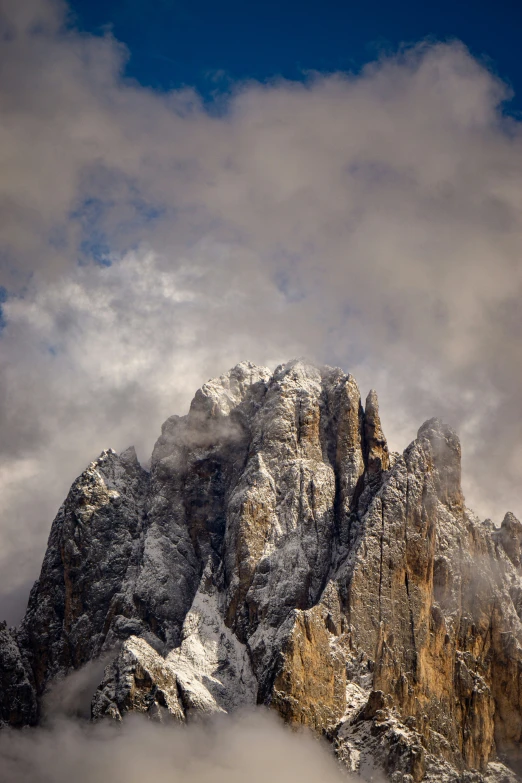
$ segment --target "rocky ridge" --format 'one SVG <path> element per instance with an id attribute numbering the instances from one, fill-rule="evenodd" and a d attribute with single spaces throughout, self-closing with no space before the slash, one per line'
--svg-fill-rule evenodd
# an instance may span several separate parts
<path id="1" fill-rule="evenodd" d="M 295 360 L 272 371 L 245 362 L 197 391 L 187 416 L 168 418 L 154 449 L 149 473 L 141 469 L 133 449 L 103 452 L 74 483 L 53 524 L 39 580 L 32 590 L 26 615 L 19 629 L 0 628 L 0 722 L 13 726 L 33 725 L 39 720 L 42 698 L 57 680 L 101 655 L 112 657 L 92 701 L 92 718 L 122 720 L 128 711 L 142 712 L 156 720 L 180 722 L 257 703 L 271 706 L 290 724 L 308 726 L 329 738 L 342 764 L 366 778 L 380 770 L 394 781 L 511 781 L 522 768 L 522 524 L 509 512 L 498 530 L 488 521 L 480 522 L 464 503 L 460 482 L 460 444 L 455 433 L 435 418 L 425 423 L 403 455 L 389 453 L 380 421 L 377 396 L 371 391 L 363 408 L 355 379 L 339 370 Z"/>

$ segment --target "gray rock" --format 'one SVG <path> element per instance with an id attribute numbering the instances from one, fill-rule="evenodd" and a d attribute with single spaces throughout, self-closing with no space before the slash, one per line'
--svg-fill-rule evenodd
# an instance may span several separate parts
<path id="1" fill-rule="evenodd" d="M 0 623 L 0 727 L 5 726 L 21 727 L 35 724 L 37 720 L 37 702 L 32 673 L 23 660 L 16 636 L 16 632 L 12 631 L 6 627 L 5 623 Z"/>

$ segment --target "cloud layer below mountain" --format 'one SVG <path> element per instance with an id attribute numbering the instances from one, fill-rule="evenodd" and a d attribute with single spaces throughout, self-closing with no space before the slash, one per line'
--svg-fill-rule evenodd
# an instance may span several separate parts
<path id="1" fill-rule="evenodd" d="M 48 727 L 19 732 L 3 732 L 0 736 L 0 760 L 5 780 L 11 783 L 69 783 L 72 779 L 79 783 L 97 783 L 102 780 L 109 780 L 113 783 L 140 783 L 144 780 L 155 779 L 170 783 L 242 783 L 246 780 L 258 783 L 273 779 L 291 781 L 337 783 L 347 779 L 339 770 L 333 756 L 320 741 L 307 735 L 293 733 L 278 722 L 275 717 L 260 712 L 243 715 L 239 718 L 225 718 L 208 725 L 185 727 L 162 726 L 143 719 L 128 718 L 123 726 L 93 726 L 61 718 Z"/>

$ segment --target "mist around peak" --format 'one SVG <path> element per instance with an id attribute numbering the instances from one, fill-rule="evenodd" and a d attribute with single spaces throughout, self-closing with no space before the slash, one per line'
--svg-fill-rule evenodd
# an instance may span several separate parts
<path id="1" fill-rule="evenodd" d="M 102 723 L 94 725 L 62 715 L 50 718 L 44 727 L 17 732 L 9 731 L 0 733 L 0 765 L 2 780 L 8 783 L 98 783 L 105 780 L 114 783 L 142 783 L 146 780 L 159 780 L 165 783 L 264 783 L 268 781 L 298 781 L 302 783 L 339 783 L 347 778 L 324 742 L 303 731 L 296 732 L 284 727 L 274 714 L 261 708 L 213 720 L 200 725 L 180 726 L 156 724 L 146 719 L 131 715 L 121 724 Z"/>

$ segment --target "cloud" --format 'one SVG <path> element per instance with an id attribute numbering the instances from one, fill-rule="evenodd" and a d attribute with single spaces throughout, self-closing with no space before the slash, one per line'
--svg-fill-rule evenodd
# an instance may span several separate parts
<path id="1" fill-rule="evenodd" d="M 160 779 L 166 783 L 242 783 L 245 779 L 258 783 L 274 778 L 313 783 L 317 780 L 333 783 L 347 779 L 323 743 L 307 734 L 294 732 L 282 726 L 275 716 L 259 710 L 232 718 L 227 717 L 206 724 L 186 727 L 163 726 L 144 720 L 128 718 L 123 725 L 92 725 L 61 719 L 44 728 L 22 732 L 3 732 L 0 736 L 0 757 L 4 778 L 9 783 L 43 783 L 51 780 L 55 783 L 67 783 L 72 779 L 81 783 L 93 783 L 105 779 L 120 783 L 138 783 L 144 779 Z"/>
<path id="2" fill-rule="evenodd" d="M 404 448 L 424 419 L 440 415 L 457 428 L 463 441 L 465 491 L 469 505 L 499 521 L 508 507 L 521 516 L 522 419 L 521 262 L 522 141 L 519 122 L 501 113 L 508 89 L 460 43 L 419 45 L 368 65 L 359 76 L 311 74 L 306 82 L 241 83 L 209 110 L 190 88 L 160 94 L 123 77 L 127 51 L 110 36 L 83 35 L 68 23 L 66 5 L 48 0 L 0 0 L 3 31 L 0 136 L 0 282 L 7 290 L 0 341 L 1 614 L 19 615 L 21 588 L 36 574 L 52 518 L 73 479 L 104 447 L 123 448 L 134 442 L 145 460 L 165 417 L 184 412 L 197 386 L 243 359 L 271 365 L 304 354 L 324 363 L 340 364 L 356 376 L 364 393 L 371 385 L 379 391 L 383 423 L 393 448 Z"/>
<path id="3" fill-rule="evenodd" d="M 56 723 L 63 724 L 78 719 L 80 723 L 84 721 L 89 721 L 91 717 L 91 704 L 94 694 L 104 675 L 104 671 L 117 651 L 113 651 L 91 661 L 61 679 L 55 680 L 44 695 L 41 708 L 42 715 L 41 723 L 49 728 L 56 729 Z"/>

